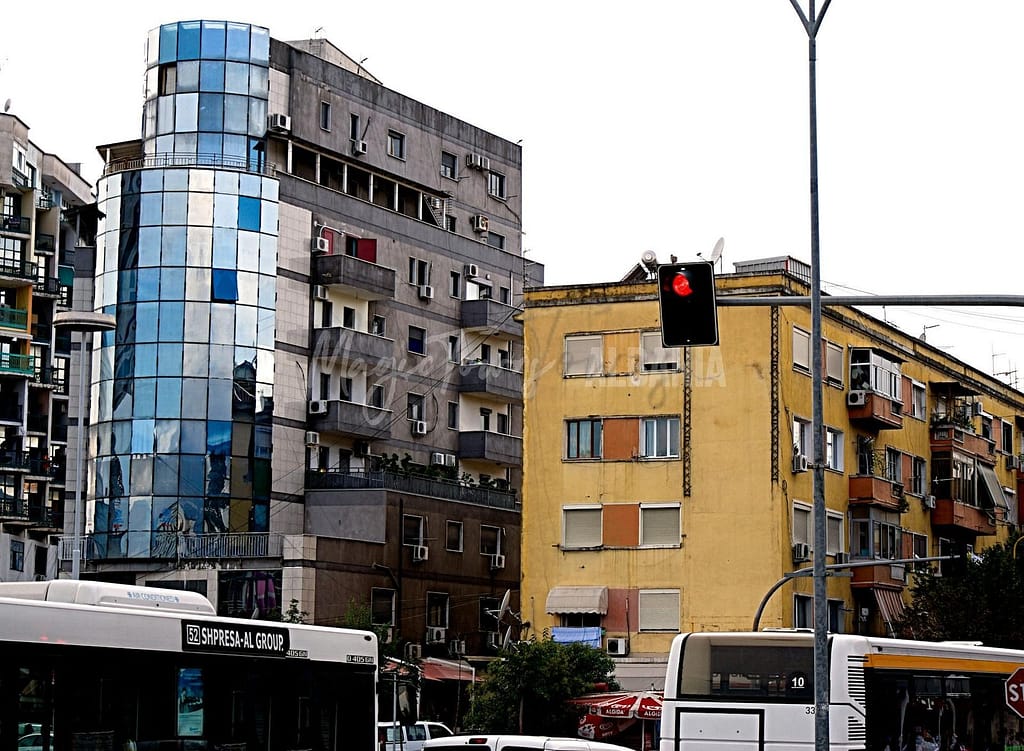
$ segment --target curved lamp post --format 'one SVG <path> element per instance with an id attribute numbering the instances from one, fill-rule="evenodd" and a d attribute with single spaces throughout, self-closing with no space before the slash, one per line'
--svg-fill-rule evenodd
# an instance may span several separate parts
<path id="1" fill-rule="evenodd" d="M 84 403 L 86 355 L 85 341 L 87 337 L 97 332 L 112 330 L 117 326 L 115 316 L 107 314 L 73 310 L 57 312 L 54 316 L 54 329 L 80 333 L 79 378 L 77 401 L 78 409 L 76 436 L 75 490 L 71 579 L 80 579 L 82 552 L 82 538 L 83 494 L 82 481 L 84 430 Z"/>

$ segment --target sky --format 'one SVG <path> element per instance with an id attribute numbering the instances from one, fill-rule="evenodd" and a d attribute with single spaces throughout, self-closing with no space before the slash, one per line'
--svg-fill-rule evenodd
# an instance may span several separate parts
<path id="1" fill-rule="evenodd" d="M 388 3 L 222 2 L 119 3 L 118 7 L 56 0 L 6 8 L 0 30 L 0 96 L 31 129 L 30 137 L 40 148 L 83 166 L 83 175 L 94 184 L 102 166 L 95 145 L 139 137 L 146 33 L 164 22 L 201 18 L 245 21 L 269 27 L 272 37 L 284 40 L 324 36 L 357 60 L 388 87 L 523 146 L 523 245 L 528 257 L 545 265 L 547 285 L 617 281 L 650 249 L 662 260 L 694 260 L 725 239 L 720 271 L 732 272 L 734 262 L 789 255 L 810 263 L 808 40 L 789 0 L 635 0 L 629 3 L 521 0 L 516 2 L 392 0 Z M 1024 95 L 1024 4 L 1016 0 L 833 0 L 816 35 L 821 280 L 828 294 L 1017 294 L 1024 276 Z M 887 307 L 867 311 L 1024 390 L 1024 312 L 1017 308 Z"/>

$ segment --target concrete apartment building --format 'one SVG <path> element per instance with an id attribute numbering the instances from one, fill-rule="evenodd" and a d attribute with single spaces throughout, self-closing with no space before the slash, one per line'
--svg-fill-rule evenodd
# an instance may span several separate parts
<path id="1" fill-rule="evenodd" d="M 601 644 L 617 661 L 617 679 L 629 688 L 661 687 L 670 640 L 681 631 L 750 630 L 762 599 L 781 578 L 824 554 L 827 563 L 875 562 L 827 582 L 831 631 L 886 635 L 903 608 L 915 566 L 891 561 L 974 551 L 1005 540 L 1018 523 L 1024 394 L 908 334 L 853 308 L 823 308 L 825 472 L 827 550 L 814 551 L 812 508 L 810 311 L 806 307 L 726 306 L 729 296 L 809 295 L 810 267 L 788 257 L 737 264 L 735 272 L 717 277 L 720 346 L 665 350 L 661 345 L 657 284 L 639 267 L 619 283 L 528 289 L 524 313 L 526 380 L 534 385 L 525 403 L 522 615 L 538 631 L 550 629 L 558 640 L 589 639 L 600 628 Z M 786 583 L 766 602 L 759 627 L 812 627 L 813 582 L 809 576 Z"/>
<path id="2" fill-rule="evenodd" d="M 106 166 L 98 187 L 99 224 L 92 310 L 116 315 L 117 330 L 103 335 L 92 391 L 90 518 L 84 577 L 194 589 L 208 595 L 223 615 L 271 617 L 295 601 L 311 623 L 334 625 L 362 607 L 395 639 L 420 645 L 423 655 L 487 654 L 498 629 L 491 612 L 507 590 L 518 591 L 522 426 L 522 328 L 516 318 L 525 284 L 543 284 L 543 267 L 525 264 L 521 251 L 520 146 L 390 90 L 327 41 L 278 42 L 265 27 L 222 21 L 190 21 L 159 26 L 148 37 L 142 138 L 100 147 Z"/>
<path id="3" fill-rule="evenodd" d="M 44 151 L 29 138 L 29 127 L 16 114 L 0 113 L 0 581 L 20 581 L 55 577 L 58 569 L 56 548 L 50 544 L 51 536 L 62 531 L 73 515 L 74 503 L 66 481 L 76 456 L 73 445 L 69 453 L 69 420 L 77 419 L 77 410 L 69 404 L 69 381 L 78 375 L 71 368 L 72 346 L 70 332 L 54 327 L 56 313 L 71 308 L 76 251 L 88 254 L 95 239 L 96 219 L 90 185 L 79 175 L 79 165 L 64 163 L 58 156 Z"/>

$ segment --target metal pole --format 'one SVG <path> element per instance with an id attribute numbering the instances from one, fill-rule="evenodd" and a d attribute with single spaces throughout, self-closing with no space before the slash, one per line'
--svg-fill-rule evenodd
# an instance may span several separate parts
<path id="1" fill-rule="evenodd" d="M 76 439 L 76 470 L 73 543 L 72 554 L 72 567 L 71 578 L 75 580 L 80 579 L 81 562 L 81 549 L 82 531 L 81 527 L 82 513 L 82 467 L 83 463 L 84 389 L 85 359 L 85 346 L 86 334 L 83 330 L 79 337 L 79 373 L 77 430 Z"/>

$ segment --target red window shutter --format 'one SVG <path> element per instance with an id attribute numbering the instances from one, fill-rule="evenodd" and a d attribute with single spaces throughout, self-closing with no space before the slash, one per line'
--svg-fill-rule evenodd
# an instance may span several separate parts
<path id="1" fill-rule="evenodd" d="M 377 240 L 374 238 L 361 238 L 357 240 L 357 249 L 356 256 L 361 259 L 372 263 L 376 263 L 377 253 Z"/>

